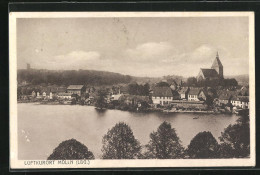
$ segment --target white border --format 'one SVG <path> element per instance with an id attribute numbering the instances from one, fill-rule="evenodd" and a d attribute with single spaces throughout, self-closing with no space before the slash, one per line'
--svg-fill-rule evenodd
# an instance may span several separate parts
<path id="1" fill-rule="evenodd" d="M 222 167 L 255 166 L 255 43 L 254 39 L 255 35 L 254 26 L 254 12 L 10 12 L 9 15 L 9 73 L 10 76 L 9 81 L 10 112 L 10 167 L 12 169 L 50 168 L 109 168 L 113 167 L 115 168 L 138 167 Z M 73 164 L 61 165 L 56 164 L 54 165 L 38 165 L 24 166 L 24 160 L 18 160 L 18 153 L 17 118 L 17 70 L 16 37 L 16 19 L 19 18 L 89 18 L 91 17 L 99 18 L 120 17 L 249 17 L 249 61 L 250 107 L 250 158 L 246 159 L 183 159 L 161 160 L 156 159 L 142 160 L 134 159 L 136 160 L 91 160 L 89 165 L 77 165 Z"/>

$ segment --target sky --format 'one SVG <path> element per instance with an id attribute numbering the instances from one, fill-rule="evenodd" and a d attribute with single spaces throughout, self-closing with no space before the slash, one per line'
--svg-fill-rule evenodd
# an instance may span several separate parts
<path id="1" fill-rule="evenodd" d="M 30 63 L 32 68 L 39 69 L 66 70 L 75 70 L 82 69 L 107 71 L 136 76 L 158 77 L 168 75 L 180 75 L 185 77 L 196 76 L 201 68 L 210 68 L 218 52 L 221 61 L 224 67 L 224 75 L 235 75 L 248 74 L 249 64 L 249 52 L 248 17 L 163 17 L 153 17 L 149 18 L 73 18 L 67 19 L 63 18 L 35 19 L 37 18 L 17 19 L 17 65 L 18 69 L 26 68 L 26 63 Z"/>

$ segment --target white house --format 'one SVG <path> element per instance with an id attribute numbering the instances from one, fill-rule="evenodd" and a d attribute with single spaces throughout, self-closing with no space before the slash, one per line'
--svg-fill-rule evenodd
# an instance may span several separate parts
<path id="1" fill-rule="evenodd" d="M 152 97 L 153 104 L 158 105 L 158 104 L 162 105 L 166 105 L 171 103 L 169 102 L 172 102 L 173 98 L 173 94 L 171 88 L 169 87 L 154 87 Z"/>
<path id="2" fill-rule="evenodd" d="M 58 98 L 63 99 L 71 99 L 72 97 L 71 98 L 71 93 L 58 93 Z"/>
<path id="3" fill-rule="evenodd" d="M 180 99 L 188 99 L 188 93 L 190 89 L 187 87 L 182 88 L 180 91 L 179 89 Z"/>
<path id="4" fill-rule="evenodd" d="M 206 100 L 206 96 L 203 90 L 202 90 L 198 88 L 191 88 L 188 93 L 188 100 L 191 101 L 195 101 Z"/>

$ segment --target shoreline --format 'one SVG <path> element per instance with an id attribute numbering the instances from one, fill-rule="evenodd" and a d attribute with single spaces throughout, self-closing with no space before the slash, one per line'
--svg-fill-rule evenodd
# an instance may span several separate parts
<path id="1" fill-rule="evenodd" d="M 169 113 L 186 113 L 203 114 L 237 114 L 234 112 L 228 112 L 214 111 L 210 110 L 206 111 L 186 110 L 169 110 L 158 108 L 148 108 L 148 109 L 144 111 L 126 110 L 115 109 L 107 108 L 103 108 L 106 110 L 115 110 L 126 111 L 138 113 L 147 112 L 152 112 Z M 77 105 L 82 106 L 91 106 L 96 107 L 93 105 L 87 105 L 73 104 L 75 105 L 69 104 L 64 104 L 57 102 L 38 102 L 40 101 L 31 102 L 19 101 L 16 103 L 33 103 L 37 105 L 68 105 L 73 106 Z"/>

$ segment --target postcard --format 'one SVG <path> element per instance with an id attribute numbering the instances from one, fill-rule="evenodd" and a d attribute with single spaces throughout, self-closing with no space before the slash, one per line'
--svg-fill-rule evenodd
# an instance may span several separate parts
<path id="1" fill-rule="evenodd" d="M 9 19 L 10 120 L 10 169 L 73 168 L 126 168 L 169 167 L 255 167 L 255 73 L 254 12 L 9 12 Z"/>

